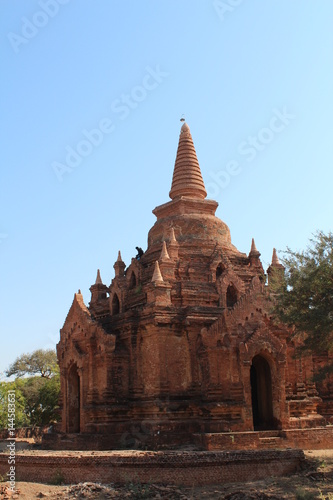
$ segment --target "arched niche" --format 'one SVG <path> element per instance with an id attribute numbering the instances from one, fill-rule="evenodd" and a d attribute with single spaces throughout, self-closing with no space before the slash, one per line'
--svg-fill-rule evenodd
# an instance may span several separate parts
<path id="1" fill-rule="evenodd" d="M 232 308 L 237 302 L 238 298 L 238 294 L 236 289 L 234 285 L 232 284 L 230 284 L 227 289 L 226 294 L 226 304 L 228 308 Z"/>
<path id="2" fill-rule="evenodd" d="M 129 289 L 135 289 L 137 286 L 137 279 L 136 274 L 132 271 L 130 276 L 129 285 Z"/>
<path id="3" fill-rule="evenodd" d="M 67 393 L 68 401 L 67 399 L 68 417 L 68 433 L 80 433 L 80 408 L 81 404 L 80 383 L 80 378 L 77 365 L 73 364 L 68 373 L 67 385 L 68 383 Z"/>
<path id="4" fill-rule="evenodd" d="M 112 307 L 111 309 L 112 315 L 116 315 L 120 313 L 120 302 L 117 293 L 114 293 L 112 299 Z"/>
<path id="5" fill-rule="evenodd" d="M 264 356 L 260 355 L 256 355 L 252 360 L 250 371 L 251 394 L 253 421 L 254 430 L 267 430 L 276 428 L 276 420 L 273 413 L 273 402 L 272 379 L 270 364 Z"/>

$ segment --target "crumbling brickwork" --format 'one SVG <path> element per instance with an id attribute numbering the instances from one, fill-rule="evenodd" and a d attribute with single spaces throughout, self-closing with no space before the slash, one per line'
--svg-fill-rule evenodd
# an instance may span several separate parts
<path id="1" fill-rule="evenodd" d="M 93 454 L 81 452 L 75 453 L 71 452 L 51 453 L 39 452 L 17 455 L 17 481 L 52 483 L 61 480 L 65 483 L 74 483 L 90 481 L 105 483 L 129 483 L 133 481 L 143 483 L 163 483 L 187 486 L 195 486 L 233 482 L 237 482 L 241 476 L 243 481 L 249 481 L 261 479 L 268 477 L 287 475 L 299 469 L 304 458 L 304 452 L 297 450 L 269 451 L 220 452 L 216 453 L 208 452 L 191 453 L 187 452 L 165 452 L 161 453 L 147 452 L 102 452 Z M 8 455 L 0 453 L 0 474 L 5 476 L 8 469 Z"/>
<path id="2" fill-rule="evenodd" d="M 80 292 L 76 294 L 65 322 L 57 348 L 61 377 L 61 432 L 104 435 L 110 447 L 170 447 L 194 442 L 197 434 L 308 428 L 323 426 L 333 417 L 332 379 L 317 386 L 311 381 L 315 367 L 327 362 L 328 356 L 295 358 L 295 343 L 288 340 L 289 330 L 272 322 L 269 291 L 259 253 L 253 240 L 248 256 L 233 246 L 228 226 L 215 215 L 218 202 L 206 199 L 206 192 L 189 127 L 185 122 L 181 129 L 169 201 L 153 210 L 157 220 L 149 232 L 147 250 L 133 259 L 127 268 L 119 253 L 114 265 L 115 276 L 110 285 L 104 284 L 98 271 L 96 281 L 91 287 L 91 301 L 87 308 Z M 268 275 L 275 269 L 284 272 L 275 251 Z"/>

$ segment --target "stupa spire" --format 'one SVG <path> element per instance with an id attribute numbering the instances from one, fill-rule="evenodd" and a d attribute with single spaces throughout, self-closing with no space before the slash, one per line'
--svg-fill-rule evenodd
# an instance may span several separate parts
<path id="1" fill-rule="evenodd" d="M 273 248 L 272 262 L 271 265 L 274 266 L 282 266 L 277 255 L 277 252 L 275 248 Z"/>
<path id="2" fill-rule="evenodd" d="M 175 243 L 176 241 L 175 232 L 173 227 L 172 226 L 170 233 L 170 242 Z"/>
<path id="3" fill-rule="evenodd" d="M 253 256 L 259 257 L 260 256 L 260 252 L 258 251 L 255 243 L 254 238 L 252 238 L 251 249 L 249 255 L 250 257 Z"/>
<path id="4" fill-rule="evenodd" d="M 121 253 L 119 249 L 117 259 L 113 267 L 114 267 L 115 271 L 115 276 L 118 277 L 123 277 L 126 265 L 125 264 L 122 260 Z"/>
<path id="5" fill-rule="evenodd" d="M 97 272 L 97 276 L 96 279 L 95 284 L 102 284 L 102 280 L 101 278 L 100 271 L 98 268 Z"/>
<path id="6" fill-rule="evenodd" d="M 155 264 L 153 276 L 151 281 L 154 283 L 156 283 L 156 282 L 160 283 L 164 281 L 161 273 L 158 261 L 155 261 Z"/>
<path id="7" fill-rule="evenodd" d="M 267 270 L 267 273 L 270 278 L 272 274 L 277 272 L 283 274 L 285 267 L 281 263 L 278 258 L 276 249 L 274 247 L 273 250 L 272 260 L 271 264 Z"/>
<path id="8" fill-rule="evenodd" d="M 251 252 L 253 253 L 258 251 L 255 244 L 254 238 L 252 238 L 251 248 Z"/>
<path id="9" fill-rule="evenodd" d="M 161 261 L 170 260 L 170 257 L 167 250 L 166 242 L 164 240 L 163 243 L 161 253 L 159 260 Z"/>
<path id="10" fill-rule="evenodd" d="M 201 172 L 189 126 L 184 122 L 181 128 L 178 147 L 174 169 L 171 189 L 169 195 L 171 199 L 181 196 L 185 196 L 193 198 L 202 199 L 206 198 L 207 194 Z"/>

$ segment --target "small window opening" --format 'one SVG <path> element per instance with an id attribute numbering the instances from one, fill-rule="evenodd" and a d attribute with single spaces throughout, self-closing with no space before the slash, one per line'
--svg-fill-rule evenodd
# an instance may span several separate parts
<path id="1" fill-rule="evenodd" d="M 219 264 L 216 270 L 216 279 L 217 279 L 221 276 L 225 269 L 226 268 L 222 265 L 224 264 Z"/>

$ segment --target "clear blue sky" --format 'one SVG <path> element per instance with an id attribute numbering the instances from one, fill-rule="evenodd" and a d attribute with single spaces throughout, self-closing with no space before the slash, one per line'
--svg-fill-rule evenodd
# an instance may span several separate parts
<path id="1" fill-rule="evenodd" d="M 190 126 L 203 176 L 210 195 L 220 203 L 217 215 L 230 226 L 233 243 L 246 254 L 254 237 L 265 267 L 269 264 L 273 248 L 303 249 L 315 229 L 332 230 L 333 192 L 333 2 L 329 0 L 245 0 L 232 8 L 230 0 L 218 4 L 212 0 L 125 1 L 99 0 L 2 0 L 0 5 L 1 117 L 0 228 L 0 329 L 1 333 L 0 372 L 22 353 L 54 346 L 76 291 L 80 288 L 87 304 L 90 299 L 89 287 L 94 281 L 99 267 L 104 283 L 109 284 L 114 275 L 113 265 L 119 248 L 127 265 L 135 254 L 135 246 L 146 248 L 148 231 L 155 221 L 151 209 L 168 200 L 182 113 Z M 75 160 L 68 152 L 74 149 L 81 153 Z M 90 132 L 98 127 L 104 131 L 91 136 Z"/>

